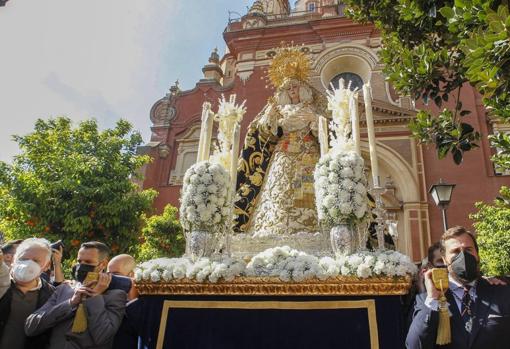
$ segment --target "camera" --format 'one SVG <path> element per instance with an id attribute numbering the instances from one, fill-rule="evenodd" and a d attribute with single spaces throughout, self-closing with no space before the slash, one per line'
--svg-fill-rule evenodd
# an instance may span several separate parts
<path id="1" fill-rule="evenodd" d="M 52 249 L 59 250 L 61 247 L 64 251 L 65 248 L 64 243 L 63 244 L 62 240 L 57 240 L 59 241 L 50 244 L 51 249 L 54 250 Z"/>

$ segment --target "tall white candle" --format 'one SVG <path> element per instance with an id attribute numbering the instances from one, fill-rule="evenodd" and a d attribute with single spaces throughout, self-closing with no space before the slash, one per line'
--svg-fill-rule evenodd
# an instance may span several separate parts
<path id="1" fill-rule="evenodd" d="M 207 118 L 210 113 L 211 106 L 209 102 L 204 102 L 202 108 L 201 123 L 200 134 L 198 151 L 197 156 L 197 162 L 199 162 L 203 160 L 204 149 L 206 138 L 206 124 Z"/>
<path id="2" fill-rule="evenodd" d="M 379 187 L 379 173 L 377 155 L 376 147 L 375 130 L 374 121 L 372 111 L 372 99 L 370 83 L 363 84 L 363 89 L 365 106 L 365 110 L 367 129 L 369 144 L 370 155 L 370 159 L 372 171 L 372 175 L 374 187 Z"/>
<path id="3" fill-rule="evenodd" d="M 360 128 L 359 123 L 358 100 L 358 92 L 354 92 L 350 100 L 351 125 L 352 138 L 356 152 L 361 156 L 360 143 Z"/>
<path id="4" fill-rule="evenodd" d="M 239 153 L 240 133 L 240 124 L 236 123 L 233 134 L 233 138 L 231 154 L 231 167 L 230 171 L 231 175 L 231 184 L 233 189 L 233 193 L 235 193 L 237 182 L 237 169 Z"/>
<path id="5" fill-rule="evenodd" d="M 202 160 L 204 161 L 209 160 L 213 128 L 214 114 L 213 112 L 209 110 L 205 122 L 204 133 L 204 137 L 205 137 L 202 156 Z"/>
<path id="6" fill-rule="evenodd" d="M 318 135 L 320 147 L 321 155 L 322 156 L 326 155 L 329 151 L 328 130 L 328 123 L 327 119 L 323 116 L 319 116 L 319 130 Z"/>

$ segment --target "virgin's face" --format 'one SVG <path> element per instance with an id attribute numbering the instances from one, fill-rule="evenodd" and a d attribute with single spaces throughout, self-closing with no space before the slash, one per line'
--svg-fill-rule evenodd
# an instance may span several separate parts
<path id="1" fill-rule="evenodd" d="M 300 99 L 299 94 L 300 87 L 299 84 L 293 83 L 289 86 L 288 93 L 290 98 L 293 104 L 295 104 L 299 103 Z"/>

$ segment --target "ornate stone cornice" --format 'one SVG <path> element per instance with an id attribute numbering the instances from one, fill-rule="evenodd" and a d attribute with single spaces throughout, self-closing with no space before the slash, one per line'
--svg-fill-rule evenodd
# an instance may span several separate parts
<path id="1" fill-rule="evenodd" d="M 250 295 L 254 296 L 271 295 L 283 295 L 304 296 L 308 295 L 351 296 L 357 295 L 364 296 L 401 295 L 407 294 L 411 286 L 411 280 L 410 276 L 397 278 L 383 277 L 364 279 L 342 276 L 321 281 L 317 279 L 304 281 L 300 283 L 292 282 L 285 282 L 273 277 L 240 277 L 230 281 L 220 281 L 216 283 L 205 282 L 201 283 L 194 280 L 185 279 L 158 283 L 144 282 L 136 283 L 136 287 L 141 295 Z"/>

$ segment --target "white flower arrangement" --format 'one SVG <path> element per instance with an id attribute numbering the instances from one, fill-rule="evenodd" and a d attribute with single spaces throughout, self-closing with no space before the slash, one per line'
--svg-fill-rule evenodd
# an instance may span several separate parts
<path id="1" fill-rule="evenodd" d="M 337 153 L 333 152 L 322 156 L 318 163 L 314 174 L 316 199 L 319 220 L 328 226 L 332 226 L 343 223 L 354 224 L 360 223 L 368 216 L 369 212 L 367 192 L 366 186 L 367 182 L 364 172 L 364 161 L 356 152 L 351 151 Z"/>
<path id="2" fill-rule="evenodd" d="M 193 263 L 187 258 L 161 258 L 140 264 L 135 271 L 135 281 L 165 282 L 184 279 L 215 283 L 221 280 L 230 281 L 239 276 L 260 277 L 277 277 L 284 282 L 300 282 L 316 278 L 320 280 L 342 276 L 349 276 L 362 278 L 390 276 L 394 278 L 416 273 L 417 269 L 408 256 L 395 251 L 363 251 L 347 256 L 342 256 L 335 259 L 331 257 L 319 258 L 291 248 L 287 246 L 268 249 L 254 256 L 248 264 L 241 260 L 225 257 L 214 259 L 202 258 Z"/>
<path id="3" fill-rule="evenodd" d="M 415 274 L 417 270 L 416 266 L 412 262 L 409 257 L 396 251 L 387 250 L 383 251 L 378 251 L 374 252 L 370 251 L 361 251 L 348 256 L 339 257 L 337 261 L 339 265 L 341 275 L 348 276 L 356 275 L 358 277 L 363 278 L 383 276 L 387 276 L 391 277 L 398 276 L 404 276 L 408 274 Z"/>
<path id="4" fill-rule="evenodd" d="M 188 230 L 205 230 L 210 232 L 214 232 L 224 225 L 230 223 L 232 209 L 230 199 L 231 195 L 230 180 L 230 176 L 223 166 L 219 164 L 206 161 L 202 161 L 191 166 L 185 173 L 181 197 L 180 216 L 183 227 Z"/>

